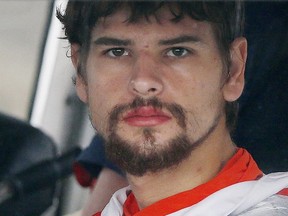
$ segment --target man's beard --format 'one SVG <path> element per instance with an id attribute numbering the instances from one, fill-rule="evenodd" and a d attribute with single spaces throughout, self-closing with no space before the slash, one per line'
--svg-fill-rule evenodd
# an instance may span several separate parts
<path id="1" fill-rule="evenodd" d="M 121 105 L 114 108 L 110 114 L 109 121 L 109 134 L 105 146 L 107 157 L 109 159 L 115 163 L 122 169 L 130 174 L 137 176 L 142 176 L 149 172 L 153 173 L 161 171 L 171 167 L 175 167 L 190 156 L 192 151 L 202 143 L 211 133 L 215 128 L 219 120 L 220 116 L 215 119 L 212 125 L 199 139 L 195 140 L 189 139 L 186 133 L 186 113 L 180 105 L 172 103 L 162 103 L 156 98 L 145 100 L 141 98 L 136 98 L 131 104 Z M 153 134 L 153 129 L 149 128 L 143 128 L 143 133 L 144 143 L 132 143 L 119 136 L 117 133 L 117 127 L 121 114 L 126 111 L 132 109 L 136 109 L 143 106 L 151 106 L 157 109 L 161 109 L 166 108 L 173 116 L 177 121 L 178 126 L 184 131 L 180 133 L 166 143 L 158 145 Z"/>

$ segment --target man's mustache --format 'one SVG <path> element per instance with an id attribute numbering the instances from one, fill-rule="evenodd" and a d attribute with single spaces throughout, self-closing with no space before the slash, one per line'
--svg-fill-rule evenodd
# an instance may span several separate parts
<path id="1" fill-rule="evenodd" d="M 181 128 L 186 129 L 186 113 L 184 109 L 179 104 L 162 102 L 156 97 L 145 99 L 140 97 L 136 97 L 132 102 L 128 104 L 124 104 L 116 105 L 112 110 L 109 116 L 109 131 L 113 131 L 117 125 L 120 115 L 129 110 L 133 110 L 144 106 L 149 106 L 159 110 L 163 109 L 167 109 L 177 121 L 178 124 Z"/>

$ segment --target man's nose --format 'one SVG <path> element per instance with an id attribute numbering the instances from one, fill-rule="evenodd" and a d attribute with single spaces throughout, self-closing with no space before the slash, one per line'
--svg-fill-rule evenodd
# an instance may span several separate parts
<path id="1" fill-rule="evenodd" d="M 160 70 L 161 67 L 159 63 L 151 57 L 147 56 L 143 56 L 145 57 L 138 57 L 135 61 L 134 67 L 133 67 L 131 75 L 131 78 L 129 82 L 129 91 L 138 96 L 142 97 L 147 98 L 159 95 L 163 90 L 163 84 Z"/>

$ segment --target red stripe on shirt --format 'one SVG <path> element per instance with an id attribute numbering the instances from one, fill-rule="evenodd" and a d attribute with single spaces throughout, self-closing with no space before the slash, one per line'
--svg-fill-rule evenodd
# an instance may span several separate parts
<path id="1" fill-rule="evenodd" d="M 279 195 L 281 195 L 288 196 L 288 188 L 286 188 L 277 193 Z"/>

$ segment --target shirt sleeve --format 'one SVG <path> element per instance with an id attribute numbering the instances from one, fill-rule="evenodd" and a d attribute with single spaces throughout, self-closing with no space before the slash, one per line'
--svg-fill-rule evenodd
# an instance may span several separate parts
<path id="1" fill-rule="evenodd" d="M 100 136 L 96 135 L 92 140 L 89 146 L 81 152 L 73 166 L 74 174 L 75 175 L 77 180 L 83 187 L 87 187 L 91 185 L 93 181 L 93 179 L 97 179 L 98 176 L 101 171 L 104 167 L 108 168 L 114 171 L 120 175 L 124 176 L 124 175 L 120 168 L 112 162 L 106 158 L 104 143 L 105 143 L 104 139 Z"/>

